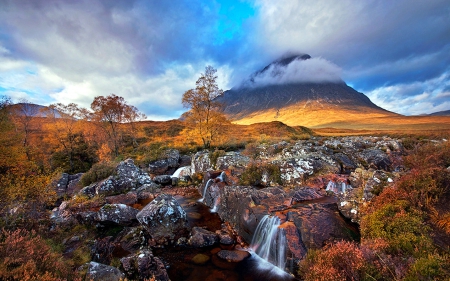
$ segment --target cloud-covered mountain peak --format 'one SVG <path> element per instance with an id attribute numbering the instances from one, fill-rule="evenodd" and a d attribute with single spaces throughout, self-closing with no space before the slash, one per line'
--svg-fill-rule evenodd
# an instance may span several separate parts
<path id="1" fill-rule="evenodd" d="M 340 83 L 342 82 L 341 75 L 342 70 L 338 66 L 323 58 L 313 58 L 307 54 L 296 54 L 282 57 L 279 59 L 271 63 L 262 69 L 254 73 L 241 84 L 240 88 L 255 87 L 262 87 L 270 85 L 296 84 L 299 83 L 316 83 L 333 82 Z"/>

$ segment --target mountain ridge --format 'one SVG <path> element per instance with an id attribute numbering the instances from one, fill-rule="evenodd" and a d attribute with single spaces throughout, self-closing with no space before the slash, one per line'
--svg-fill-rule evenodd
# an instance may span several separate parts
<path id="1" fill-rule="evenodd" d="M 248 80 L 238 87 L 226 91 L 217 100 L 224 105 L 224 114 L 236 124 L 252 124 L 258 122 L 280 121 L 289 125 L 320 126 L 329 123 L 351 119 L 359 119 L 390 116 L 398 116 L 398 114 L 388 111 L 374 104 L 368 97 L 349 86 L 342 80 L 319 82 L 297 82 L 262 85 L 255 84 L 255 77 L 272 70 L 272 77 L 285 75 L 284 71 L 288 71 L 287 67 L 294 62 L 298 64 L 311 59 L 310 55 L 305 54 L 289 57 L 275 61 L 259 71 L 252 74 Z"/>

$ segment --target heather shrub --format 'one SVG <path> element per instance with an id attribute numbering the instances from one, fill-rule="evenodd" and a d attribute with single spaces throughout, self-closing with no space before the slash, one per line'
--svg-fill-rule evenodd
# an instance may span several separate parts
<path id="1" fill-rule="evenodd" d="M 355 242 L 342 241 L 335 244 L 328 245 L 321 250 L 310 250 L 305 259 L 300 262 L 300 266 L 299 275 L 303 277 L 305 280 L 326 281 L 357 280 L 365 280 L 366 263 L 363 253 Z"/>
<path id="2" fill-rule="evenodd" d="M 71 280 L 75 278 L 72 271 L 72 265 L 63 258 L 61 254 L 54 252 L 41 236 L 37 235 L 36 232 L 20 229 L 13 231 L 7 231 L 3 230 L 0 234 L 0 280 L 44 280 L 48 281 L 59 280 Z"/>
<path id="3" fill-rule="evenodd" d="M 367 239 L 373 239 L 380 238 L 385 240 L 389 244 L 388 252 L 395 254 L 405 254 L 419 256 L 432 249 L 432 242 L 428 234 L 428 228 L 423 223 L 422 215 L 411 207 L 409 202 L 405 200 L 399 200 L 394 202 L 385 204 L 379 209 L 363 217 L 361 223 L 361 230 L 362 238 Z"/>
<path id="4" fill-rule="evenodd" d="M 259 186 L 264 185 L 269 186 L 271 183 L 276 184 L 281 184 L 281 173 L 280 169 L 277 165 L 269 163 L 259 163 L 253 162 L 248 165 L 242 174 L 240 180 L 240 184 L 244 185 Z"/>
<path id="5" fill-rule="evenodd" d="M 414 261 L 404 279 L 406 281 L 415 281 L 438 280 L 447 280 L 450 273 L 450 261 L 446 258 L 442 256 L 435 254 L 430 254 L 430 255 L 420 258 Z"/>
<path id="6" fill-rule="evenodd" d="M 111 162 L 100 162 L 95 164 L 94 164 L 90 170 L 88 172 L 84 173 L 80 180 L 80 181 L 83 186 L 87 186 L 95 182 L 97 182 L 106 178 L 115 173 L 115 165 Z"/>

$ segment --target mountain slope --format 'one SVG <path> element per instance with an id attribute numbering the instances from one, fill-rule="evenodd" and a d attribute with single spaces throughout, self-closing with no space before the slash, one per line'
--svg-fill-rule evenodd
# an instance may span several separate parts
<path id="1" fill-rule="evenodd" d="M 287 83 L 276 83 L 276 78 L 280 81 L 287 81 L 282 77 L 287 75 L 288 67 L 293 68 L 289 65 L 296 63 L 299 65 L 310 58 L 307 54 L 281 59 L 267 66 L 262 70 L 255 73 L 240 87 L 225 92 L 218 100 L 223 103 L 225 114 L 237 124 L 249 124 L 260 122 L 280 121 L 291 126 L 301 125 L 306 126 L 322 126 L 331 123 L 359 119 L 390 116 L 398 115 L 385 110 L 371 102 L 368 97 L 345 84 L 342 80 L 335 79 L 335 81 L 296 82 L 292 79 Z M 260 85 L 254 84 L 263 74 L 266 81 L 275 81 L 274 83 Z M 303 65 L 292 69 L 304 69 Z"/>

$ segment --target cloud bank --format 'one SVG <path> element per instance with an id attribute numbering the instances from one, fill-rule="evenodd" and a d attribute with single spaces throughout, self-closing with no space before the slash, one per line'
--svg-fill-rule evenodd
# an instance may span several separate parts
<path id="1" fill-rule="evenodd" d="M 269 85 L 286 84 L 305 83 L 312 82 L 310 83 L 333 82 L 342 82 L 341 75 L 342 70 L 336 65 L 322 58 L 312 58 L 305 60 L 298 58 L 286 65 L 278 63 L 273 63 L 263 71 L 255 73 L 251 78 L 250 81 L 244 82 L 244 86 L 248 86 L 259 87 Z"/>

